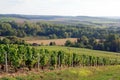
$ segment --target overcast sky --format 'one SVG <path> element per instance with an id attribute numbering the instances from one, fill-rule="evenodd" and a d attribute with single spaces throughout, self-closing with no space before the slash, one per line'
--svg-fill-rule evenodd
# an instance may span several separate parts
<path id="1" fill-rule="evenodd" d="M 82 15 L 87 16 L 120 16 L 120 0 L 0 0 L 0 14 L 24 14 L 41 15 L 57 15 L 78 16 Z"/>

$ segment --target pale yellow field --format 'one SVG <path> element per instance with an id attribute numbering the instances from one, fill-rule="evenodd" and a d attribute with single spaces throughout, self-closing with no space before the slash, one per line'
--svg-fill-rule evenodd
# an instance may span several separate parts
<path id="1" fill-rule="evenodd" d="M 68 38 L 64 39 L 53 39 L 43 40 L 37 39 L 33 40 L 35 39 L 26 40 L 26 42 L 31 44 L 34 43 L 46 45 L 49 45 L 51 41 L 52 42 L 55 42 L 57 46 L 58 45 L 64 45 L 67 40 L 70 40 L 72 42 L 76 42 L 77 40 L 77 38 Z"/>
<path id="2" fill-rule="evenodd" d="M 55 42 L 57 46 L 58 45 L 64 45 L 67 40 L 70 40 L 72 42 L 76 42 L 77 40 L 77 38 L 68 38 L 64 39 L 53 39 L 43 40 L 37 39 L 33 40 L 35 39 L 26 40 L 26 42 L 31 44 L 34 43 L 46 45 L 49 45 L 51 41 L 52 42 Z"/>

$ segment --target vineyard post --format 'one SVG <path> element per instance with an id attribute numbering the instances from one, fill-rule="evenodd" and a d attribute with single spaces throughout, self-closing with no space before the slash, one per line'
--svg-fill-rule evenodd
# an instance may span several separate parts
<path id="1" fill-rule="evenodd" d="M 40 54 L 38 52 L 38 72 L 39 70 L 39 66 L 40 58 Z"/>
<path id="2" fill-rule="evenodd" d="M 71 61 L 72 64 L 72 68 L 73 66 L 73 53 L 72 56 L 72 63 Z"/>
<path id="3" fill-rule="evenodd" d="M 60 55 L 58 56 L 59 60 L 59 67 L 61 67 L 60 64 Z"/>
<path id="4" fill-rule="evenodd" d="M 70 48 L 68 48 L 71 59 L 72 57 L 71 61 L 71 65 L 73 68 L 73 55 L 71 56 Z"/>
<path id="5" fill-rule="evenodd" d="M 7 73 L 8 72 L 8 68 L 7 59 L 7 53 L 5 51 L 5 72 Z"/>

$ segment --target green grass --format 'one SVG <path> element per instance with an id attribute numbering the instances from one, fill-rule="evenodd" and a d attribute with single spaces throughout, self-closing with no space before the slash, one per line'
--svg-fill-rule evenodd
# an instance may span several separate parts
<path id="1" fill-rule="evenodd" d="M 120 54 L 118 53 L 113 52 L 101 51 L 97 50 L 93 50 L 82 48 L 77 48 L 69 47 L 55 46 L 40 46 L 39 48 L 38 46 L 38 50 L 40 48 L 51 50 L 51 51 L 54 50 L 56 51 L 57 49 L 57 51 L 60 50 L 64 51 L 68 53 L 71 52 L 72 53 L 76 53 L 82 55 L 84 55 L 82 54 L 87 55 L 98 56 L 105 57 L 116 58 L 120 58 Z"/>
<path id="2" fill-rule="evenodd" d="M 33 73 L 29 73 L 29 75 L 25 76 L 8 77 L 1 78 L 0 80 L 120 80 L 120 65 L 115 65 L 117 66 L 109 66 L 93 67 L 84 67 L 74 68 L 70 68 L 63 70 L 59 70 L 47 72 L 42 72 L 37 74 Z"/>

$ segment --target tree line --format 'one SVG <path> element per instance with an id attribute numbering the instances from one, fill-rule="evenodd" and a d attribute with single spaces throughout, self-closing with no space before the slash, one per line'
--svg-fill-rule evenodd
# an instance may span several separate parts
<path id="1" fill-rule="evenodd" d="M 28 43 L 25 43 L 25 41 L 21 39 L 14 36 L 8 36 L 6 37 L 0 37 L 0 44 L 21 44 L 19 45 L 23 44 L 24 45 Z"/>
<path id="2" fill-rule="evenodd" d="M 97 50 L 111 51 L 114 52 L 120 52 L 120 36 L 116 34 L 109 34 L 108 37 L 107 35 L 105 39 L 101 39 L 89 38 L 87 36 L 83 36 L 79 38 L 78 38 L 76 42 L 72 42 L 69 40 L 66 41 L 65 46 L 73 47 L 86 48 Z"/>
<path id="3" fill-rule="evenodd" d="M 114 27 L 116 28 L 113 27 L 112 29 L 110 28 L 99 28 L 95 26 L 91 25 L 93 26 L 89 25 L 83 24 L 82 23 L 78 25 L 74 25 L 56 24 L 49 23 L 45 22 L 47 23 L 38 22 L 34 23 L 36 22 L 32 23 L 34 22 L 28 22 L 26 21 L 22 23 L 17 23 L 13 21 L 11 22 L 0 22 L 0 36 L 15 36 L 19 37 L 34 36 L 44 36 L 50 38 L 71 38 L 69 37 L 74 38 L 79 38 L 83 36 L 84 35 L 88 37 L 89 38 L 102 39 L 106 38 L 106 37 L 109 33 L 114 34 L 120 34 L 120 30 L 119 26 L 118 28 Z"/>
<path id="4" fill-rule="evenodd" d="M 94 66 L 111 65 L 115 65 L 120 64 L 120 62 L 118 58 L 106 57 L 95 56 L 87 55 L 82 55 L 75 53 L 71 53 L 71 51 L 67 52 L 61 50 L 59 51 L 51 51 L 47 49 L 40 48 L 40 49 L 35 47 L 23 45 L 7 44 L 8 45 L 1 44 L 0 47 L 0 69 L 1 71 L 5 71 L 7 72 L 11 70 L 14 72 L 17 72 L 19 69 L 24 68 L 28 68 L 28 70 L 30 70 L 34 68 L 35 69 L 39 69 L 37 70 L 41 69 L 44 70 L 46 68 L 50 69 L 54 69 L 64 67 L 68 67 L 85 66 Z"/>

